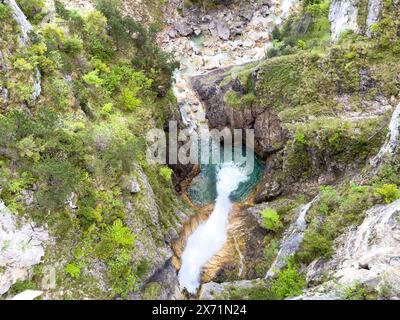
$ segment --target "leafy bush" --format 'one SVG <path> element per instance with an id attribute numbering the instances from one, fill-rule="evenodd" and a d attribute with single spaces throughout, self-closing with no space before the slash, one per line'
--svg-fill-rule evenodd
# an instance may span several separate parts
<path id="1" fill-rule="evenodd" d="M 39 188 L 37 196 L 39 204 L 42 208 L 51 209 L 59 209 L 65 205 L 65 200 L 71 195 L 81 178 L 80 172 L 67 161 L 59 161 L 55 159 L 47 159 L 37 164 L 33 169 L 35 175 L 39 181 Z"/>
<path id="2" fill-rule="evenodd" d="M 304 278 L 296 269 L 293 263 L 289 262 L 288 267 L 277 274 L 277 279 L 272 282 L 271 287 L 271 291 L 277 299 L 284 299 L 288 297 L 293 297 L 301 294 L 306 285 L 306 282 Z"/>
<path id="3" fill-rule="evenodd" d="M 320 198 L 318 202 L 317 210 L 319 214 L 326 215 L 328 215 L 342 200 L 338 193 L 333 187 L 329 186 L 324 186 L 326 187 L 321 187 Z"/>
<path id="4" fill-rule="evenodd" d="M 162 176 L 165 181 L 169 182 L 171 181 L 172 173 L 173 173 L 172 169 L 166 166 L 164 166 L 160 168 L 159 172 L 161 176 Z"/>
<path id="5" fill-rule="evenodd" d="M 311 229 L 308 229 L 305 233 L 303 242 L 301 246 L 301 250 L 299 251 L 298 256 L 302 262 L 309 263 L 316 259 L 321 257 L 325 258 L 329 258 L 332 256 L 333 252 L 332 240 L 331 239 L 329 233 L 323 231 L 319 232 Z"/>
<path id="6" fill-rule="evenodd" d="M 381 196 L 387 205 L 395 201 L 400 198 L 400 189 L 394 184 L 384 184 L 384 185 L 376 190 L 377 195 Z"/>
<path id="7" fill-rule="evenodd" d="M 171 80 L 172 72 L 180 65 L 174 59 L 172 55 L 161 50 L 158 46 L 156 40 L 157 29 L 152 26 L 148 29 L 146 29 L 131 17 L 122 15 L 122 6 L 120 1 L 114 2 L 110 2 L 106 0 L 98 0 L 95 7 L 106 17 L 109 28 L 109 31 L 119 50 L 125 48 L 128 44 L 133 43 L 137 50 L 135 55 L 132 58 L 132 64 L 141 70 L 145 70 L 147 76 L 153 79 L 152 88 L 157 91 L 160 96 L 164 96 L 167 90 L 171 85 Z M 132 37 L 133 33 L 137 36 Z"/>
<path id="8" fill-rule="evenodd" d="M 70 275 L 73 278 L 77 278 L 79 277 L 81 273 L 81 269 L 80 266 L 74 263 L 70 263 L 69 265 L 68 263 L 65 269 L 66 273 Z"/>
<path id="9" fill-rule="evenodd" d="M 226 93 L 225 98 L 227 105 L 234 108 L 242 109 L 245 107 L 250 105 L 254 102 L 256 98 L 253 92 L 250 92 L 244 95 L 238 92 L 231 90 Z"/>
<path id="10" fill-rule="evenodd" d="M 281 223 L 279 215 L 276 210 L 269 208 L 265 208 L 261 213 L 261 214 L 263 221 L 263 227 L 268 230 L 276 232 L 282 227 L 282 223 Z"/>
<path id="11" fill-rule="evenodd" d="M 21 9 L 27 17 L 29 19 L 34 19 L 34 22 L 38 22 L 40 20 L 42 11 L 45 5 L 45 1 L 43 0 L 17 0 L 16 2 L 18 3 Z"/>
<path id="12" fill-rule="evenodd" d="M 103 84 L 104 80 L 99 77 L 98 72 L 99 74 L 98 70 L 93 70 L 95 71 L 92 71 L 83 76 L 83 80 L 86 81 L 84 82 L 90 85 L 99 86 L 102 84 Z"/>
<path id="13" fill-rule="evenodd" d="M 273 42 L 273 47 L 268 50 L 267 57 L 271 58 L 277 56 L 293 54 L 297 53 L 300 50 L 313 50 L 317 52 L 325 50 L 325 47 L 329 45 L 330 41 L 330 25 L 328 17 L 329 9 L 329 1 L 317 1 L 311 0 L 309 1 L 303 2 L 303 7 L 301 11 L 293 14 L 283 23 L 282 27 L 275 27 L 272 32 Z"/>
<path id="14" fill-rule="evenodd" d="M 5 21 L 10 18 L 11 18 L 11 11 L 9 7 L 2 3 L 0 3 L 0 19 L 4 21 Z"/>
<path id="15" fill-rule="evenodd" d="M 135 237 L 132 234 L 128 227 L 123 226 L 122 221 L 118 219 L 113 224 L 108 230 L 110 240 L 114 242 L 116 244 L 124 247 L 128 247 L 129 248 L 133 246 Z"/>
<path id="16" fill-rule="evenodd" d="M 357 283 L 352 286 L 345 288 L 345 289 L 342 295 L 345 300 L 366 300 L 367 293 L 366 292 L 365 288 L 359 283 Z"/>
<path id="17" fill-rule="evenodd" d="M 102 108 L 100 112 L 100 114 L 104 116 L 105 115 L 106 115 L 110 114 L 113 108 L 113 104 L 111 103 L 106 103 Z"/>
<path id="18" fill-rule="evenodd" d="M 77 36 L 72 36 L 74 37 L 67 38 L 64 43 L 64 51 L 74 57 L 78 55 L 83 49 L 83 41 Z"/>
<path id="19" fill-rule="evenodd" d="M 17 280 L 11 287 L 8 291 L 7 294 L 11 296 L 14 296 L 26 290 L 35 290 L 37 289 L 37 285 L 33 282 L 29 280 Z"/>

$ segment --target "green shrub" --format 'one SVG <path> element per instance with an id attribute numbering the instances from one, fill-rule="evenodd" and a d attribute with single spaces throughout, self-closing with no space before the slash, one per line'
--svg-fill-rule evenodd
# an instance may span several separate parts
<path id="1" fill-rule="evenodd" d="M 4 4 L 2 3 L 0 3 L 0 20 L 5 21 L 8 19 L 10 19 L 12 17 L 10 8 Z"/>
<path id="2" fill-rule="evenodd" d="M 288 297 L 293 297 L 301 294 L 306 285 L 306 282 L 304 278 L 297 270 L 293 264 L 289 262 L 288 267 L 278 273 L 277 278 L 272 282 L 271 287 L 271 291 L 277 299 L 284 299 Z"/>
<path id="3" fill-rule="evenodd" d="M 19 58 L 15 60 L 13 64 L 14 68 L 20 71 L 32 71 L 33 69 L 33 67 L 29 62 L 22 58 Z"/>
<path id="4" fill-rule="evenodd" d="M 69 265 L 68 263 L 65 269 L 66 273 L 72 277 L 73 278 L 78 278 L 80 276 L 81 272 L 81 267 L 78 265 L 74 263 L 70 263 Z"/>
<path id="5" fill-rule="evenodd" d="M 320 198 L 316 207 L 316 209 L 320 214 L 324 215 L 328 215 L 342 200 L 340 196 L 336 190 L 333 187 L 329 186 L 324 186 L 326 187 L 321 187 L 320 196 Z"/>
<path id="6" fill-rule="evenodd" d="M 37 289 L 37 285 L 33 282 L 30 280 L 17 280 L 11 287 L 8 291 L 7 294 L 11 296 L 14 296 L 25 291 L 26 290 L 35 290 Z"/>
<path id="7" fill-rule="evenodd" d="M 99 77 L 98 72 L 99 74 L 98 70 L 93 70 L 95 71 L 92 71 L 83 76 L 83 78 L 84 82 L 90 85 L 94 85 L 97 86 L 102 85 L 104 81 L 103 79 Z"/>
<path id="8" fill-rule="evenodd" d="M 165 181 L 169 182 L 171 181 L 172 173 L 173 173 L 172 169 L 166 166 L 164 166 L 159 169 L 160 176 L 161 175 Z"/>
<path id="9" fill-rule="evenodd" d="M 263 221 L 263 227 L 268 230 L 275 232 L 277 232 L 282 226 L 282 224 L 280 220 L 280 217 L 276 210 L 269 208 L 265 208 L 261 213 L 261 214 Z"/>
<path id="10" fill-rule="evenodd" d="M 51 209 L 59 209 L 65 205 L 65 201 L 72 193 L 82 177 L 79 171 L 67 161 L 59 161 L 55 159 L 44 160 L 33 167 L 35 176 L 39 179 L 39 189 L 37 195 L 39 204 L 42 208 Z"/>
<path id="11" fill-rule="evenodd" d="M 144 300 L 155 300 L 159 299 L 162 293 L 162 287 L 159 283 L 155 282 L 150 282 L 146 287 L 143 292 L 142 296 Z"/>
<path id="12" fill-rule="evenodd" d="M 118 245 L 120 245 L 124 247 L 128 247 L 128 248 L 133 246 L 135 237 L 134 236 L 131 232 L 130 229 L 124 226 L 123 225 L 121 220 L 117 219 L 113 224 L 112 226 L 108 228 L 109 238 Z"/>
<path id="13" fill-rule="evenodd" d="M 277 240 L 273 239 L 269 241 L 268 242 L 264 250 L 265 258 L 267 263 L 270 265 L 272 264 L 275 258 L 279 251 L 279 243 Z"/>
<path id="14" fill-rule="evenodd" d="M 102 108 L 100 112 L 100 114 L 104 116 L 110 114 L 113 108 L 113 103 L 106 103 Z"/>
<path id="15" fill-rule="evenodd" d="M 74 37 L 67 38 L 64 43 L 64 51 L 74 57 L 81 53 L 81 52 L 83 49 L 83 41 L 77 36 L 72 36 Z"/>
<path id="16" fill-rule="evenodd" d="M 16 2 L 18 3 L 21 9 L 27 17 L 29 19 L 34 19 L 34 22 L 38 22 L 41 16 L 40 15 L 45 5 L 45 1 L 43 0 L 17 0 Z"/>
<path id="17" fill-rule="evenodd" d="M 299 251 L 298 256 L 300 260 L 306 263 L 310 263 L 314 260 L 321 257 L 326 258 L 330 258 L 333 253 L 333 245 L 330 236 L 327 232 L 321 232 L 315 231 L 309 228 L 305 233 L 303 242 L 301 246 L 301 250 Z"/>
<path id="18" fill-rule="evenodd" d="M 381 196 L 387 205 L 395 201 L 400 198 L 400 189 L 394 184 L 385 184 L 381 187 L 376 189 L 376 191 L 377 195 Z"/>
<path id="19" fill-rule="evenodd" d="M 366 300 L 367 293 L 366 292 L 365 288 L 359 283 L 357 283 L 352 286 L 345 288 L 345 289 L 342 295 L 345 300 Z"/>

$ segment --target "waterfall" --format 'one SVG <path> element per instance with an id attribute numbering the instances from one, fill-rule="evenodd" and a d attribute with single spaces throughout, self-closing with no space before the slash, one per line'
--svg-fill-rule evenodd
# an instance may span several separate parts
<path id="1" fill-rule="evenodd" d="M 383 7 L 383 2 L 380 0 L 369 0 L 368 7 L 368 14 L 366 20 L 366 34 L 367 36 L 371 36 L 371 26 L 379 21 L 381 11 Z"/>
<path id="2" fill-rule="evenodd" d="M 353 0 L 333 0 L 330 5 L 329 12 L 329 19 L 331 23 L 331 27 L 332 41 L 336 42 L 339 38 L 341 33 L 347 30 L 351 30 L 358 33 L 358 27 L 357 18 L 358 14 L 357 1 Z"/>
<path id="3" fill-rule="evenodd" d="M 287 259 L 292 255 L 299 249 L 300 245 L 303 240 L 304 236 L 304 232 L 307 227 L 306 217 L 310 209 L 314 203 L 318 201 L 319 195 L 310 202 L 300 207 L 299 210 L 296 221 L 291 225 L 289 229 L 284 236 L 278 253 L 276 258 L 266 275 L 265 279 L 269 279 L 273 277 L 277 271 L 281 270 L 287 263 Z"/>
<path id="4" fill-rule="evenodd" d="M 3 54 L 1 50 L 0 51 L 0 63 L 1 69 L 0 71 L 4 73 L 5 76 L 4 87 L 2 83 L 0 86 L 0 98 L 4 100 L 0 102 L 4 102 L 8 100 L 9 96 L 9 94 L 6 84 L 8 80 L 8 70 L 7 66 L 6 61 Z"/>
<path id="5" fill-rule="evenodd" d="M 394 154 L 397 148 L 399 143 L 400 133 L 400 102 L 395 109 L 392 116 L 389 126 L 389 130 L 388 137 L 385 143 L 382 147 L 379 152 L 370 162 L 373 167 L 378 168 L 382 161 L 385 156 L 389 154 Z"/>
<path id="6" fill-rule="evenodd" d="M 29 33 L 34 29 L 30 23 L 27 19 L 25 15 L 14 0 L 4 0 L 4 3 L 8 5 L 11 9 L 13 13 L 13 17 L 19 26 L 21 30 L 20 41 L 23 46 L 28 46 L 30 40 L 29 37 Z M 41 74 L 38 68 L 35 66 L 34 77 L 34 91 L 32 95 L 32 101 L 35 102 L 41 94 L 42 87 L 41 89 Z"/>
<path id="7" fill-rule="evenodd" d="M 270 8 L 269 15 L 264 15 L 257 11 L 247 25 L 241 36 L 215 44 L 200 45 L 187 37 L 183 42 L 181 37 L 167 37 L 168 41 L 164 42 L 165 50 L 171 52 L 180 52 L 180 69 L 174 72 L 174 84 L 173 89 L 178 103 L 183 126 L 188 133 L 201 130 L 201 126 L 208 126 L 208 121 L 206 117 L 206 109 L 191 86 L 191 78 L 196 75 L 205 74 L 214 69 L 221 69 L 265 58 L 266 50 L 270 45 L 270 34 L 274 27 L 286 19 L 299 4 L 299 0 L 277 0 Z M 217 195 L 214 209 L 208 220 L 200 225 L 188 239 L 181 257 L 181 266 L 178 276 L 181 287 L 186 289 L 192 294 L 196 292 L 201 282 L 201 275 L 204 265 L 216 254 L 221 250 L 227 239 L 228 218 L 232 205 L 232 201 L 242 182 L 249 182 L 251 178 L 241 163 L 224 162 L 218 167 L 216 183 Z M 250 41 L 250 46 L 245 46 L 243 37 L 250 35 L 259 40 Z M 265 40 L 264 46 L 255 42 Z"/>
<path id="8" fill-rule="evenodd" d="M 192 294 L 196 292 L 200 284 L 201 278 L 201 272 L 203 267 L 207 262 L 211 258 L 220 251 L 227 239 L 227 232 L 228 218 L 232 205 L 230 198 L 231 193 L 236 190 L 241 182 L 245 182 L 248 178 L 245 169 L 238 164 L 231 162 L 222 163 L 217 176 L 217 197 L 214 209 L 209 219 L 198 227 L 194 233 L 189 237 L 184 251 L 182 255 L 182 265 L 178 275 L 181 287 L 185 288 Z"/>

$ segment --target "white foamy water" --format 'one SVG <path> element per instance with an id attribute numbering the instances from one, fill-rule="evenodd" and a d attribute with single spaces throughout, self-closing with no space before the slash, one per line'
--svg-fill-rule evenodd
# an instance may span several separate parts
<path id="1" fill-rule="evenodd" d="M 179 281 L 182 288 L 186 288 L 192 294 L 196 292 L 200 284 L 201 272 L 203 267 L 223 246 L 227 239 L 227 229 L 229 213 L 232 207 L 232 203 L 229 198 L 230 194 L 236 190 L 241 182 L 245 182 L 248 178 L 245 171 L 247 170 L 232 162 L 222 164 L 217 177 L 217 197 L 214 209 L 208 220 L 200 225 L 193 234 L 189 237 L 184 251 L 182 255 L 182 265 L 178 275 Z"/>

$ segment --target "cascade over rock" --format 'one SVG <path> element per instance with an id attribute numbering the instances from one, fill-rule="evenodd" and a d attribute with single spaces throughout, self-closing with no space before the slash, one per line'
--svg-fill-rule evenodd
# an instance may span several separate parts
<path id="1" fill-rule="evenodd" d="M 286 232 L 282 239 L 278 254 L 266 275 L 266 279 L 273 278 L 275 274 L 287 265 L 287 259 L 291 256 L 295 254 L 299 248 L 302 241 L 304 237 L 304 232 L 307 227 L 306 217 L 312 205 L 317 201 L 318 201 L 319 197 L 317 196 L 310 202 L 302 206 L 297 209 L 298 212 L 296 221 L 292 224 Z"/>
<path id="2" fill-rule="evenodd" d="M 381 0 L 369 0 L 368 5 L 368 13 L 366 21 L 366 32 L 367 36 L 371 36 L 371 26 L 379 21 L 380 15 L 383 5 L 383 1 Z"/>
<path id="3" fill-rule="evenodd" d="M 333 41 L 337 41 L 340 35 L 343 31 L 350 30 L 356 32 L 358 32 L 359 27 L 357 23 L 358 7 L 357 8 L 358 0 L 333 0 L 330 5 L 329 14 L 329 19 L 331 23 L 331 36 Z"/>
<path id="4" fill-rule="evenodd" d="M 20 41 L 23 46 L 29 46 L 30 39 L 29 34 L 33 29 L 33 27 L 27 19 L 25 15 L 19 7 L 15 0 L 4 0 L 4 3 L 8 5 L 11 9 L 13 13 L 13 17 L 19 26 L 21 30 L 21 34 Z M 34 102 L 38 99 L 40 95 L 42 90 L 41 85 L 41 74 L 39 69 L 35 66 L 34 73 L 34 91 L 32 95 L 32 101 Z"/>
<path id="5" fill-rule="evenodd" d="M 370 162 L 373 168 L 377 169 L 382 163 L 385 159 L 385 157 L 393 155 L 397 149 L 399 144 L 400 130 L 400 102 L 395 109 L 392 115 L 389 125 L 389 130 L 387 139 L 385 143 L 382 147 L 379 152 Z"/>

